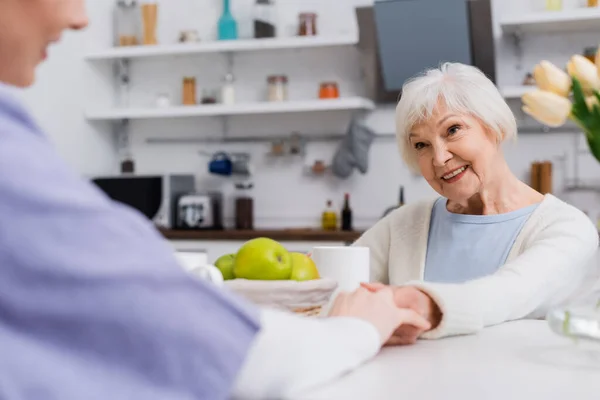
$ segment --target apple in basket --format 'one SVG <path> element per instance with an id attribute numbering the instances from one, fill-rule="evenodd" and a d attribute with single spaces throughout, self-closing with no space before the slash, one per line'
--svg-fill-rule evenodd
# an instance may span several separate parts
<path id="1" fill-rule="evenodd" d="M 305 315 L 319 315 L 322 309 L 326 305 L 337 286 L 336 282 L 329 279 L 321 279 L 317 267 L 311 258 L 304 254 L 296 252 L 289 252 L 280 242 L 267 238 L 257 238 L 247 242 L 236 252 L 233 270 L 235 278 L 226 282 L 227 287 L 257 304 L 263 306 L 273 307 Z"/>
<path id="2" fill-rule="evenodd" d="M 288 252 L 283 245 L 276 241 L 268 238 L 258 238 L 246 242 L 238 251 L 234 257 L 232 274 L 235 278 L 253 280 L 288 280 L 303 281 L 319 279 L 319 274 L 316 266 L 310 257 L 304 254 L 296 252 Z M 226 254 L 216 262 L 225 268 L 232 258 Z"/>

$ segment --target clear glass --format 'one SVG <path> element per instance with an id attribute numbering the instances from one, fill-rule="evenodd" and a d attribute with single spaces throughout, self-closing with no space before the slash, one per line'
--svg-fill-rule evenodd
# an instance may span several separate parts
<path id="1" fill-rule="evenodd" d="M 137 1 L 131 0 L 118 0 L 115 11 L 115 46 L 134 46 L 140 43 L 139 35 L 140 29 L 140 9 Z"/>
<path id="2" fill-rule="evenodd" d="M 600 346 L 600 287 L 597 287 L 591 294 L 572 304 L 562 307 L 555 308 L 548 313 L 546 319 L 552 331 L 559 335 L 571 338 L 576 340 L 579 339 L 596 342 Z"/>

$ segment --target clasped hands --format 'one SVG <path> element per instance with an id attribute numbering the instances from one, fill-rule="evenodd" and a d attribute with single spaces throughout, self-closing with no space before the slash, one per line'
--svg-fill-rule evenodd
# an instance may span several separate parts
<path id="1" fill-rule="evenodd" d="M 434 328 L 441 322 L 441 312 L 436 303 L 424 292 L 414 287 L 409 286 L 401 287 L 390 286 L 379 283 L 363 283 L 359 289 L 351 293 L 342 293 L 337 296 L 330 311 L 328 316 L 351 316 L 363 319 L 373 324 L 381 336 L 381 344 L 388 346 L 414 344 L 422 333 Z"/>

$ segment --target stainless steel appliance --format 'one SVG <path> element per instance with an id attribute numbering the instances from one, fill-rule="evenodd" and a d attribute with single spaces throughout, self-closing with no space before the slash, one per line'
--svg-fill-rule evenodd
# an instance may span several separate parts
<path id="1" fill-rule="evenodd" d="M 178 198 L 176 228 L 181 229 L 209 230 L 214 229 L 223 229 L 222 207 L 223 202 L 221 193 L 194 193 L 184 195 Z"/>
<path id="2" fill-rule="evenodd" d="M 175 228 L 177 205 L 178 200 L 181 196 L 195 192 L 195 175 L 187 174 L 176 175 L 172 174 L 164 175 L 129 175 L 117 176 L 97 177 L 91 180 L 113 200 L 127 205 L 139 211 L 161 228 Z"/>

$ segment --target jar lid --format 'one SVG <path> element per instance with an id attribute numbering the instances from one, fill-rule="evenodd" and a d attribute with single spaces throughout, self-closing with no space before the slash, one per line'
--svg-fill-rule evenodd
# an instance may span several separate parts
<path id="1" fill-rule="evenodd" d="M 298 15 L 302 18 L 317 18 L 317 14 L 313 12 L 303 12 Z"/>
<path id="2" fill-rule="evenodd" d="M 275 83 L 279 82 L 286 83 L 288 82 L 288 80 L 287 76 L 283 75 L 270 75 L 272 76 L 268 76 L 267 81 L 268 79 L 268 83 Z"/>
<path id="3" fill-rule="evenodd" d="M 326 82 L 321 82 L 321 84 L 320 85 L 324 87 L 332 86 L 336 86 L 338 85 L 337 82 L 331 81 L 324 81 Z"/>

